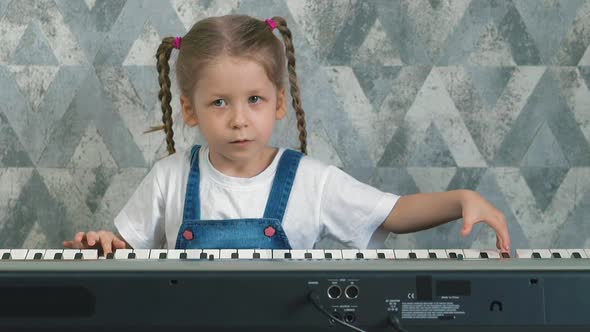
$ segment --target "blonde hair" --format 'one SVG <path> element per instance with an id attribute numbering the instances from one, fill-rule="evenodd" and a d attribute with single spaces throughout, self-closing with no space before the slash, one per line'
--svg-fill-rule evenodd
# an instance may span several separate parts
<path id="1" fill-rule="evenodd" d="M 226 16 L 206 18 L 194 24 L 188 33 L 183 37 L 176 65 L 176 75 L 179 88 L 182 94 L 191 97 L 203 67 L 221 55 L 235 56 L 253 60 L 262 65 L 270 81 L 279 89 L 284 88 L 285 66 L 285 58 L 287 62 L 287 67 L 293 106 L 296 113 L 301 153 L 307 153 L 305 114 L 301 104 L 299 87 L 296 73 L 294 48 L 291 33 L 284 18 L 276 16 L 272 18 L 277 24 L 277 28 L 283 37 L 284 49 L 282 43 L 273 33 L 269 25 L 264 21 L 245 15 L 226 15 Z M 156 55 L 158 76 L 160 89 L 158 97 L 161 103 L 163 125 L 151 128 L 148 132 L 164 130 L 166 136 L 167 148 L 169 155 L 175 153 L 175 144 L 173 139 L 171 98 L 169 73 L 170 69 L 168 62 L 174 46 L 175 37 L 165 37 L 158 48 Z"/>

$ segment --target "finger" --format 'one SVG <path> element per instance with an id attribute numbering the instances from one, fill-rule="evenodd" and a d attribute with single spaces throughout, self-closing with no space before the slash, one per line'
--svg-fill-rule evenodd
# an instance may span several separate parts
<path id="1" fill-rule="evenodd" d="M 109 239 L 105 239 L 101 242 L 102 246 L 103 253 L 105 256 L 113 251 L 112 248 L 112 241 L 108 240 Z"/>
<path id="2" fill-rule="evenodd" d="M 126 244 L 125 241 L 122 240 L 116 237 L 115 237 L 113 241 L 113 246 L 114 244 L 115 249 L 124 249 L 126 248 Z"/>
<path id="3" fill-rule="evenodd" d="M 73 241 L 63 241 L 63 246 L 67 248 L 72 248 L 73 246 Z"/>
<path id="4" fill-rule="evenodd" d="M 461 235 L 464 237 L 468 235 L 472 231 L 473 225 L 471 222 L 464 222 L 464 225 L 461 231 Z"/>
<path id="5" fill-rule="evenodd" d="M 80 232 L 76 233 L 76 234 L 74 238 L 74 242 L 79 242 L 80 244 L 83 240 L 85 236 L 85 232 Z"/>
<path id="6" fill-rule="evenodd" d="M 87 236 L 87 241 L 89 246 L 93 246 L 99 241 L 99 237 L 97 233 L 93 231 L 91 231 L 87 233 L 86 238 Z"/>
<path id="7" fill-rule="evenodd" d="M 489 223 L 492 228 L 496 231 L 497 241 L 497 246 L 499 250 L 506 251 L 510 251 L 510 238 L 508 228 L 506 223 L 503 218 L 498 218 L 500 219 L 495 219 Z"/>

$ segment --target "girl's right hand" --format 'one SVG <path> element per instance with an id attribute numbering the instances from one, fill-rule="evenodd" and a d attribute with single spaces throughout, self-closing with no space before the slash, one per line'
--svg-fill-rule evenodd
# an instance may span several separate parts
<path id="1" fill-rule="evenodd" d="M 113 232 L 101 230 L 97 232 L 93 231 L 87 232 L 78 232 L 72 241 L 64 241 L 63 244 L 65 248 L 80 249 L 97 249 L 102 252 L 103 255 L 110 253 L 117 249 L 125 249 L 130 247 L 123 239 L 116 236 Z"/>

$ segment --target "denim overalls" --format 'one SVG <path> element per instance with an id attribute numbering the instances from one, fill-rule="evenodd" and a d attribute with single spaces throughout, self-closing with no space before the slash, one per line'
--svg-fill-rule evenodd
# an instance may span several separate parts
<path id="1" fill-rule="evenodd" d="M 182 223 L 179 230 L 176 243 L 176 249 L 257 249 L 291 249 L 288 239 L 281 225 L 299 163 L 303 155 L 299 152 L 292 150 L 285 150 L 279 161 L 266 207 L 262 218 L 233 219 L 221 220 L 200 220 L 200 196 L 199 145 L 195 145 L 191 152 L 191 167 L 187 185 Z"/>

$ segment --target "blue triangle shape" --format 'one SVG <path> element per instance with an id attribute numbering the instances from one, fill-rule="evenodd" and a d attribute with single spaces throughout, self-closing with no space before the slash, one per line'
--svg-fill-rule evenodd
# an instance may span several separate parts
<path id="1" fill-rule="evenodd" d="M 543 122 L 537 131 L 521 163 L 521 166 L 528 167 L 568 167 L 569 164 L 561 148 L 559 143 L 553 134 L 546 122 Z"/>
<path id="2" fill-rule="evenodd" d="M 559 188 L 570 168 L 558 167 L 523 167 L 521 170 L 521 174 L 530 188 L 538 207 L 544 212 L 552 200 L 556 192 Z"/>
<path id="3" fill-rule="evenodd" d="M 155 104 L 158 100 L 158 95 L 160 88 L 156 79 L 153 79 L 157 74 L 155 66 L 126 66 L 124 67 L 127 72 L 134 88 L 139 98 L 142 102 L 144 106 L 144 110 L 147 114 L 152 111 Z"/>
<path id="4" fill-rule="evenodd" d="M 370 101 L 374 107 L 379 108 L 385 98 L 392 90 L 395 81 L 398 77 L 402 68 L 399 66 L 364 66 L 362 67 L 353 67 L 353 71 L 368 100 Z"/>
<path id="5" fill-rule="evenodd" d="M 52 65 L 57 66 L 59 63 L 42 30 L 36 20 L 32 20 L 26 29 L 22 37 L 21 38 L 17 47 L 9 61 L 10 64 L 21 65 Z"/>
<path id="6" fill-rule="evenodd" d="M 74 230 L 71 224 L 67 225 L 66 209 L 63 202 L 57 201 L 50 192 L 37 170 L 33 170 L 32 175 L 22 189 L 13 209 L 9 209 L 0 236 L 0 247 L 5 248 L 21 248 L 36 221 L 45 233 L 49 248 L 54 248 L 61 247 L 63 240 L 72 236 Z"/>
<path id="7" fill-rule="evenodd" d="M 425 134 L 424 139 L 415 149 L 408 160 L 408 166 L 425 167 L 456 167 L 457 165 L 443 138 L 435 124 L 431 123 Z"/>
<path id="8" fill-rule="evenodd" d="M 0 112 L 0 146 L 2 146 L 0 154 L 0 167 L 30 167 L 34 166 L 28 154 L 24 149 L 19 139 L 4 114 Z"/>
<path id="9" fill-rule="evenodd" d="M 477 67 L 470 67 L 467 69 L 478 92 L 482 98 L 491 108 L 494 107 L 498 99 L 504 90 L 516 67 L 487 67 L 479 66 Z"/>

